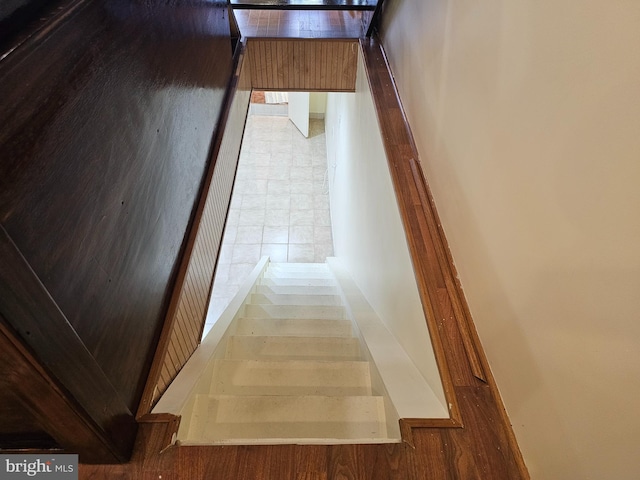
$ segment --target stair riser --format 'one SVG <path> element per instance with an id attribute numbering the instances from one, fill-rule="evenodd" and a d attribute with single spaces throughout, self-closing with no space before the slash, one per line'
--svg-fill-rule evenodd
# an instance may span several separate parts
<path id="1" fill-rule="evenodd" d="M 316 279 L 294 278 L 280 278 L 266 277 L 261 280 L 259 284 L 270 286 L 304 286 L 335 287 L 335 284 L 333 280 L 324 278 Z"/>
<path id="2" fill-rule="evenodd" d="M 221 360 L 216 362 L 213 373 L 213 380 L 210 393 L 215 394 L 240 395 L 313 395 L 336 396 L 358 396 L 371 395 L 371 384 L 368 363 L 343 361 L 338 362 L 318 361 L 279 361 Z"/>
<path id="3" fill-rule="evenodd" d="M 292 263 L 270 262 L 268 269 L 280 270 L 287 271 L 315 271 L 328 272 L 330 271 L 326 263 L 306 263 L 302 264 L 296 263 Z"/>
<path id="4" fill-rule="evenodd" d="M 382 397 L 361 397 L 269 396 L 246 397 L 224 396 L 208 396 L 198 395 L 194 409 L 189 436 L 196 439 L 214 441 L 222 439 L 243 438 L 344 438 L 361 439 L 382 438 L 387 434 L 384 419 L 384 405 Z"/>
<path id="5" fill-rule="evenodd" d="M 259 294 L 284 294 L 303 295 L 310 296 L 337 295 L 338 292 L 336 288 L 332 286 L 314 286 L 316 287 L 289 285 L 291 286 L 260 285 L 255 286 L 255 292 Z"/>
<path id="6" fill-rule="evenodd" d="M 243 318 L 238 320 L 238 324 L 236 334 L 241 335 L 257 335 L 261 336 L 278 335 L 307 336 L 331 337 L 338 336 L 343 336 L 348 337 L 352 336 L 352 327 L 350 321 L 338 320 L 306 320 L 284 319 L 266 319 Z"/>
<path id="7" fill-rule="evenodd" d="M 333 276 L 329 272 L 317 271 L 310 271 L 308 272 L 304 271 L 286 270 L 272 269 L 268 269 L 265 273 L 264 278 L 281 278 L 304 279 L 324 279 L 329 280 L 333 282 Z"/>
<path id="8" fill-rule="evenodd" d="M 282 360 L 288 359 L 329 360 L 360 360 L 361 356 L 359 343 L 356 338 L 335 337 L 329 338 L 319 337 L 291 337 L 273 336 L 267 337 L 245 336 L 232 336 L 227 343 L 226 359 Z"/>
<path id="9" fill-rule="evenodd" d="M 278 420 L 271 422 L 261 422 L 253 424 L 244 423 L 222 422 L 211 423 L 207 430 L 200 433 L 194 433 L 193 438 L 190 434 L 187 442 L 207 444 L 242 444 L 249 443 L 253 440 L 277 439 L 279 443 L 298 443 L 297 440 L 307 440 L 303 443 L 326 443 L 326 439 L 335 439 L 339 441 L 330 443 L 379 443 L 386 443 L 386 425 L 382 422 L 373 421 L 348 424 L 340 421 L 332 422 L 325 421 L 290 424 Z M 349 442 L 338 442 L 341 440 L 349 440 Z M 318 438 L 317 442 L 310 441 Z M 289 438 L 287 442 L 282 441 Z"/>
<path id="10" fill-rule="evenodd" d="M 308 319 L 327 319 L 340 320 L 345 318 L 345 312 L 344 307 L 340 306 L 293 305 L 258 305 L 250 304 L 245 307 L 244 316 L 250 318 Z"/>
<path id="11" fill-rule="evenodd" d="M 303 305 L 326 306 L 341 306 L 342 302 L 340 297 L 336 295 L 303 295 L 282 294 L 264 294 L 259 293 L 251 295 L 251 304 L 262 305 Z"/>

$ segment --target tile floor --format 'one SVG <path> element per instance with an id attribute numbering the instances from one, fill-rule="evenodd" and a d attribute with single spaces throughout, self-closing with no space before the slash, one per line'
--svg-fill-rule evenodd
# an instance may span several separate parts
<path id="1" fill-rule="evenodd" d="M 275 262 L 324 262 L 327 257 L 333 255 L 333 247 L 328 194 L 326 148 L 323 120 L 310 119 L 309 138 L 305 138 L 286 117 L 250 115 L 247 120 L 234 189 L 204 333 L 206 335 L 248 274 L 263 255 L 267 255 Z"/>

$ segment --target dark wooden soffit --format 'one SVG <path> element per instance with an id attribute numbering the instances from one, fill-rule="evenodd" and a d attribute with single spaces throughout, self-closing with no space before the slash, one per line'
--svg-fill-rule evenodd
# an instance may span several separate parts
<path id="1" fill-rule="evenodd" d="M 450 404 L 452 420 L 459 425 L 466 424 L 466 418 L 461 415 L 462 408 L 460 396 L 462 391 L 464 398 L 471 388 L 487 388 L 486 394 L 497 407 L 499 417 L 492 428 L 495 435 L 506 439 L 510 451 L 505 453 L 516 464 L 523 478 L 529 477 L 507 415 L 471 317 L 456 271 L 444 232 L 441 226 L 432 196 L 421 167 L 418 153 L 383 49 L 375 37 L 361 42 L 371 92 L 376 110 L 395 191 L 409 246 L 421 298 L 447 398 Z M 409 438 L 412 428 L 432 426 L 418 419 L 404 419 L 401 423 L 402 430 Z M 459 365 L 462 358 L 467 360 L 468 368 Z M 471 436 L 482 432 L 469 431 L 466 435 Z M 432 425 L 440 428 L 446 425 Z M 473 374 L 471 379 L 467 371 Z"/>
<path id="2" fill-rule="evenodd" d="M 69 392 L 74 400 L 68 400 L 67 404 L 79 418 L 85 418 L 86 428 L 94 431 L 97 440 L 105 446 L 94 454 L 85 449 L 87 461 L 104 461 L 107 450 L 112 461 L 124 461 L 131 452 L 136 430 L 134 418 L 106 376 L 10 238 L 0 225 L 0 257 L 3 263 L 0 272 L 0 313 L 7 323 L 4 335 L 13 339 L 15 354 L 28 358 L 28 362 L 39 369 L 40 375 L 36 381 L 48 383 L 57 392 Z M 48 408 L 45 400 L 32 393 L 33 401 L 46 412 L 52 413 L 49 426 L 55 427 L 56 417 Z M 76 451 L 77 444 L 70 445 L 61 442 L 61 446 Z M 23 386 L 19 376 L 13 373 L 15 383 Z M 2 365 L 10 358 L 3 349 Z M 45 430 L 54 438 L 58 439 L 45 425 Z M 31 355 L 27 351 L 38 352 L 38 357 Z M 67 433 L 73 437 L 73 429 Z"/>

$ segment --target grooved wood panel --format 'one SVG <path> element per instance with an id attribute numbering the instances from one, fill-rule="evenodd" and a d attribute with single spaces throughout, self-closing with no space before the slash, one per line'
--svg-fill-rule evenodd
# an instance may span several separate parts
<path id="1" fill-rule="evenodd" d="M 187 361 L 200 342 L 206 316 L 216 263 L 222 239 L 225 222 L 231 195 L 250 98 L 250 82 L 248 62 L 244 62 L 240 56 L 238 85 L 234 95 L 227 120 L 202 214 L 179 298 L 166 355 L 153 396 L 152 405 L 156 402 Z"/>
<path id="2" fill-rule="evenodd" d="M 357 61 L 358 43 L 356 39 L 322 39 L 249 38 L 247 42 L 248 55 L 251 65 L 251 82 L 254 89 L 277 91 L 354 91 Z"/>

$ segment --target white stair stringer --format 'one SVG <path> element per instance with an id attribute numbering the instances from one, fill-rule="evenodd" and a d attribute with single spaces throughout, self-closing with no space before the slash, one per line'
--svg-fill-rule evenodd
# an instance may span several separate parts
<path id="1" fill-rule="evenodd" d="M 199 387 L 191 402 L 189 414 L 182 418 L 189 426 L 181 426 L 180 441 L 184 444 L 357 443 L 380 443 L 397 442 L 400 438 L 389 438 L 384 396 L 373 394 L 370 363 L 362 355 L 360 341 L 354 333 L 353 324 L 347 317 L 332 274 L 326 264 L 268 264 L 263 275 L 256 281 L 213 356 L 206 375 L 210 379 L 208 388 Z"/>

